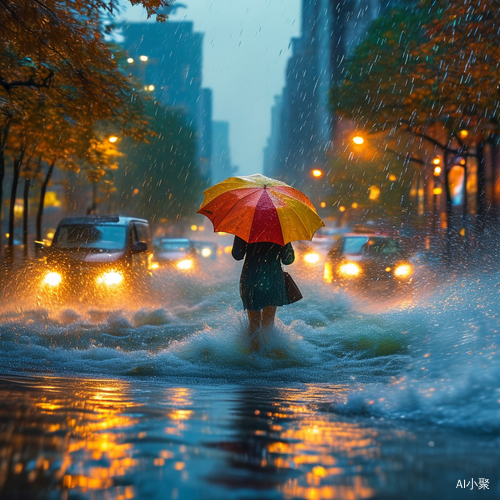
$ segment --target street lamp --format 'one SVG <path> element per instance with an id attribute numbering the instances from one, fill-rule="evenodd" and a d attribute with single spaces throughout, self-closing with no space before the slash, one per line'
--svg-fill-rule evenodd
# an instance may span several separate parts
<path id="1" fill-rule="evenodd" d="M 359 136 L 354 136 L 352 140 L 354 144 L 361 145 L 365 142 L 364 141 L 363 137 Z"/>
<path id="2" fill-rule="evenodd" d="M 108 140 L 110 143 L 114 143 L 117 142 L 118 138 L 118 137 L 113 135 L 109 137 Z"/>
<path id="3" fill-rule="evenodd" d="M 311 173 L 312 173 L 313 177 L 318 178 L 322 177 L 323 175 L 323 171 L 319 169 L 313 169 Z"/>
<path id="4" fill-rule="evenodd" d="M 148 56 L 142 55 L 141 54 L 140 59 L 143 62 L 147 62 L 148 60 Z"/>
<path id="5" fill-rule="evenodd" d="M 127 59 L 127 61 L 129 64 L 133 64 L 134 63 L 134 59 L 130 57 Z"/>

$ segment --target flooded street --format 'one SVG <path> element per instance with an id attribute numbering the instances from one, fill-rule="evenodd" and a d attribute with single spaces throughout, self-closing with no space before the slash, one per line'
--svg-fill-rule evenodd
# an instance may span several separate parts
<path id="1" fill-rule="evenodd" d="M 198 277 L 162 269 L 156 273 L 150 301 L 136 297 L 117 307 L 105 308 L 89 305 L 36 306 L 27 298 L 5 305 L 1 308 L 1 424 L 0 491 L 2 498 L 86 498 L 91 499 L 162 498 L 412 498 L 457 498 L 457 482 L 474 480 L 477 485 L 462 496 L 492 498 L 500 493 L 497 473 L 500 412 L 499 367 L 497 352 L 498 273 L 446 276 L 390 297 L 371 297 L 335 291 L 321 280 L 320 267 L 289 266 L 306 299 L 279 310 L 275 330 L 261 334 L 261 350 L 252 352 L 246 333 L 246 318 L 237 294 L 240 265 L 225 254 L 205 265 Z M 479 478 L 489 479 L 489 489 L 479 489 Z"/>

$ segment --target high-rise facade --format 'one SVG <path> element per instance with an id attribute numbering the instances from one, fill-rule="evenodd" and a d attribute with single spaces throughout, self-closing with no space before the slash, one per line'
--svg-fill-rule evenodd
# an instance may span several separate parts
<path id="1" fill-rule="evenodd" d="M 212 124 L 212 176 L 211 181 L 215 184 L 236 173 L 236 167 L 232 166 L 229 138 L 229 123 L 225 121 L 213 121 Z"/>
<path id="2" fill-rule="evenodd" d="M 328 153 L 331 149 L 337 132 L 337 124 L 330 107 L 330 89 L 342 80 L 346 58 L 365 36 L 368 26 L 372 20 L 389 9 L 396 2 L 388 0 L 302 0 L 302 13 L 301 36 L 292 40 L 292 54 L 287 65 L 284 88 L 281 96 L 277 98 L 271 113 L 271 134 L 264 152 L 264 174 L 277 177 L 292 184 L 303 185 L 304 181 L 309 182 L 313 170 L 327 171 L 328 167 Z"/>
<path id="3" fill-rule="evenodd" d="M 187 123 L 196 132 L 198 156 L 201 172 L 206 179 L 210 179 L 211 163 L 211 143 L 212 97 L 210 89 L 202 89 L 202 51 L 203 35 L 193 31 L 193 22 L 179 22 L 169 21 L 165 23 L 132 23 L 124 26 L 122 33 L 124 39 L 123 45 L 129 56 L 129 70 L 144 86 L 144 90 L 151 93 L 154 98 L 169 108 L 179 110 L 185 115 Z"/>

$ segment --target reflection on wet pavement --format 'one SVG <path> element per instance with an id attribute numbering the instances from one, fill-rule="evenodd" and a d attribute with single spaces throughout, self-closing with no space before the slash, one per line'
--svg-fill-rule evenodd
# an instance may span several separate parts
<path id="1" fill-rule="evenodd" d="M 342 401 L 345 387 L 312 385 L 293 388 L 222 386 L 168 386 L 150 382 L 114 380 L 4 377 L 0 382 L 2 397 L 0 405 L 0 493 L 2 498 L 94 499 L 171 498 L 252 498 L 359 499 L 395 495 L 410 491 L 421 494 L 441 491 L 441 498 L 453 498 L 455 476 L 491 473 L 497 452 L 481 443 L 471 446 L 472 439 L 460 438 L 450 449 L 451 436 L 427 429 L 425 433 L 383 424 L 383 420 L 360 416 L 340 416 L 326 410 L 328 400 Z M 460 463 L 452 456 L 461 444 L 468 446 L 470 456 L 478 455 L 472 463 Z"/>

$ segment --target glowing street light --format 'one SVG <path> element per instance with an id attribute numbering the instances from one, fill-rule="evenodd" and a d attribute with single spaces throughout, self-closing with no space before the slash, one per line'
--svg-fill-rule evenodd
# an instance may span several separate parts
<path id="1" fill-rule="evenodd" d="M 319 169 L 313 169 L 312 172 L 313 177 L 318 178 L 319 178 L 323 175 L 323 171 Z"/>
<path id="2" fill-rule="evenodd" d="M 439 177 L 442 171 L 442 169 L 439 165 L 435 166 L 433 174 L 435 177 Z"/>
<path id="3" fill-rule="evenodd" d="M 153 85 L 149 85 L 148 87 L 148 91 L 153 91 L 155 90 L 155 86 Z"/>
<path id="4" fill-rule="evenodd" d="M 359 136 L 354 136 L 352 140 L 355 144 L 360 145 L 364 143 L 364 141 L 363 137 Z"/>
<path id="5" fill-rule="evenodd" d="M 435 165 L 439 165 L 441 163 L 441 159 L 439 157 L 435 157 L 432 161 L 433 164 Z"/>
<path id="6" fill-rule="evenodd" d="M 467 130 L 463 129 L 464 130 L 459 131 L 459 137 L 463 139 L 464 139 L 468 136 L 469 132 Z"/>
<path id="7" fill-rule="evenodd" d="M 127 59 L 128 64 L 129 63 L 130 64 L 134 63 L 134 59 L 130 57 Z"/>
<path id="8" fill-rule="evenodd" d="M 142 55 L 140 56 L 140 60 L 144 62 L 148 61 L 148 56 Z"/>
<path id="9" fill-rule="evenodd" d="M 117 142 L 118 138 L 118 137 L 113 135 L 108 138 L 108 140 L 110 143 L 114 143 Z"/>

